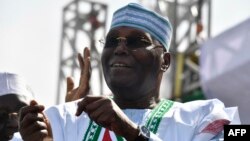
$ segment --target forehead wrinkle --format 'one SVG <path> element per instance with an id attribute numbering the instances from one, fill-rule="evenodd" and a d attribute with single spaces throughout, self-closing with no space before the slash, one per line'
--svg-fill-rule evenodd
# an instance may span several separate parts
<path id="1" fill-rule="evenodd" d="M 152 35 L 151 35 L 148 33 L 139 29 L 138 29 L 131 27 L 127 27 L 123 26 L 125 27 L 118 27 L 111 30 L 110 31 L 107 35 L 107 37 L 114 36 L 120 36 L 120 34 L 124 34 L 123 33 L 125 34 L 123 35 L 122 36 L 123 37 L 135 36 L 136 34 L 136 37 L 143 37 L 151 41 L 153 41 Z M 125 31 L 124 33 L 124 30 L 127 30 Z M 127 31 L 128 30 L 129 28 L 129 31 Z"/>

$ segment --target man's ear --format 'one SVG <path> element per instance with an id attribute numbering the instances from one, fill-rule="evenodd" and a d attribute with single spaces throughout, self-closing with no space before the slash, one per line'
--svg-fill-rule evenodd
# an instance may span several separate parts
<path id="1" fill-rule="evenodd" d="M 163 63 L 162 61 L 161 70 L 165 72 L 169 67 L 170 65 L 170 60 L 171 56 L 170 58 L 170 53 L 166 52 L 164 52 L 163 56 L 163 61 L 164 59 Z"/>

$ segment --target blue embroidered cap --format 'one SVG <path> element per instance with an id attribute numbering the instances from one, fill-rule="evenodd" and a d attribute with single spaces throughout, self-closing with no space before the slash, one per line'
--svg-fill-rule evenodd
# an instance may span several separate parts
<path id="1" fill-rule="evenodd" d="M 129 4 L 121 8 L 114 12 L 111 24 L 111 28 L 110 29 L 117 27 L 124 26 L 134 27 L 149 33 L 150 34 L 162 44 L 166 49 L 168 52 L 170 44 L 172 35 L 172 28 L 171 24 L 168 19 L 167 19 L 153 11 L 147 9 L 136 3 L 129 3 Z"/>

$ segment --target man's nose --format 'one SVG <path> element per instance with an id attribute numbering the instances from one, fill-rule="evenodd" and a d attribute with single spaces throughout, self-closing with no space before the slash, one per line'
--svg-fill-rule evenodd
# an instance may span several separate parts
<path id="1" fill-rule="evenodd" d="M 123 45 L 126 46 L 127 44 L 127 39 L 124 37 L 119 37 L 116 39 L 118 43 L 118 47 L 119 45 Z"/>
<path id="2" fill-rule="evenodd" d="M 115 47 L 115 52 L 113 52 L 117 55 L 126 54 L 128 54 L 128 50 L 126 40 L 126 38 L 122 37 L 120 37 L 116 40 L 118 40 L 118 43 L 116 49 Z"/>

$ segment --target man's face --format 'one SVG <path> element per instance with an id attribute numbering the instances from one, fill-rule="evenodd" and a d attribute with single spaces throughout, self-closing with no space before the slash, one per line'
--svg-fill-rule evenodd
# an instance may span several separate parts
<path id="1" fill-rule="evenodd" d="M 137 92 L 138 93 L 146 93 L 154 88 L 159 72 L 160 72 L 161 56 L 163 52 L 163 47 L 153 48 L 152 39 L 149 34 L 137 29 L 129 27 L 119 27 L 111 30 L 108 34 L 106 38 L 102 55 L 102 63 L 105 79 L 109 87 L 113 92 L 117 90 L 121 91 L 122 89 L 127 90 L 131 90 L 131 93 Z"/>
<path id="2" fill-rule="evenodd" d="M 13 136 L 14 133 L 18 131 L 18 113 L 21 107 L 22 108 L 23 106 L 27 106 L 27 103 L 24 102 L 26 101 L 24 98 L 14 94 L 7 94 L 9 95 L 0 96 L 0 134 L 1 132 L 0 139 L 1 141 L 5 141 L 10 140 Z"/>

